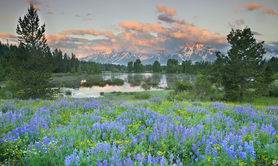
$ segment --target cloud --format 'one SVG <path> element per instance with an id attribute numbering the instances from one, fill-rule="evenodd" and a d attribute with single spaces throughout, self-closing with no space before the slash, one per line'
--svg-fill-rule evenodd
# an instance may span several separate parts
<path id="1" fill-rule="evenodd" d="M 156 6 L 157 12 L 162 13 L 157 17 L 158 19 L 159 20 L 169 23 L 175 22 L 175 19 L 172 18 L 176 15 L 176 10 L 174 9 L 170 9 L 165 5 L 158 6 L 158 5 Z"/>
<path id="2" fill-rule="evenodd" d="M 17 38 L 17 36 L 13 35 L 14 34 L 4 33 L 0 33 L 0 38 L 7 39 Z"/>
<path id="3" fill-rule="evenodd" d="M 82 21 L 89 21 L 93 19 L 94 18 L 88 16 L 91 16 L 91 13 L 86 13 L 88 14 L 84 15 L 75 14 L 75 17 L 80 18 L 81 18 Z"/>
<path id="4" fill-rule="evenodd" d="M 13 35 L 15 34 L 5 33 L 0 33 L 0 40 L 1 38 L 4 42 L 9 41 L 9 43 L 13 44 L 17 44 L 18 40 L 17 41 L 17 36 Z"/>
<path id="5" fill-rule="evenodd" d="M 86 35 L 101 36 L 99 35 L 105 36 L 111 38 L 114 36 L 113 32 L 109 31 L 101 31 L 90 29 L 86 29 L 88 30 L 69 30 L 61 32 L 60 33 L 60 34 L 67 35 Z"/>
<path id="6" fill-rule="evenodd" d="M 273 15 L 277 15 L 277 14 L 273 9 L 269 9 L 265 8 L 262 13 L 264 14 Z"/>
<path id="7" fill-rule="evenodd" d="M 226 37 L 216 33 L 214 34 L 206 29 L 202 29 L 181 19 L 175 18 L 177 13 L 175 9 L 170 9 L 165 5 L 155 7 L 158 15 L 158 23 L 130 22 L 131 21 L 122 22 L 107 28 L 107 31 L 101 31 L 93 29 L 79 29 L 62 31 L 57 34 L 52 34 L 46 35 L 49 45 L 54 48 L 58 48 L 64 51 L 67 51 L 75 53 L 80 57 L 91 55 L 96 52 L 100 52 L 109 54 L 113 51 L 127 51 L 141 53 L 156 53 L 160 51 L 165 51 L 169 53 L 174 53 L 186 45 L 197 43 L 205 44 L 206 46 L 213 47 L 220 49 L 226 47 L 227 44 Z M 244 20 L 239 20 L 238 24 L 244 23 Z M 81 15 L 76 15 L 76 17 L 81 18 Z M 87 39 L 83 39 L 85 35 Z M 166 22 L 168 24 L 162 24 Z"/>
<path id="8" fill-rule="evenodd" d="M 29 3 L 32 3 L 34 5 L 40 5 L 42 3 L 37 0 L 26 0 L 28 4 Z"/>
<path id="9" fill-rule="evenodd" d="M 247 11 L 260 11 L 262 15 L 263 14 L 272 15 L 277 15 L 277 14 L 273 9 L 265 7 L 264 5 L 255 3 L 251 3 L 251 4 L 244 5 L 243 8 L 244 9 Z"/>
<path id="10" fill-rule="evenodd" d="M 49 12 L 46 13 L 50 15 L 53 14 L 55 13 L 49 11 Z"/>
<path id="11" fill-rule="evenodd" d="M 263 5 L 255 3 L 252 3 L 250 4 L 242 6 L 249 11 L 252 11 L 260 9 L 264 6 Z"/>
<path id="12" fill-rule="evenodd" d="M 176 10 L 174 9 L 169 9 L 166 5 L 162 5 L 160 6 L 156 5 L 157 11 L 160 13 L 165 13 L 165 15 L 170 16 L 172 17 L 176 15 Z"/>
<path id="13" fill-rule="evenodd" d="M 269 43 L 269 44 L 273 46 L 278 47 L 278 41 L 273 41 Z"/>
<path id="14" fill-rule="evenodd" d="M 241 19 L 237 20 L 233 23 L 229 23 L 229 26 L 232 28 L 237 28 L 241 29 L 241 26 L 245 24 L 245 20 L 244 19 Z"/>
<path id="15" fill-rule="evenodd" d="M 255 31 L 252 31 L 253 34 L 259 36 L 264 35 L 260 33 Z"/>

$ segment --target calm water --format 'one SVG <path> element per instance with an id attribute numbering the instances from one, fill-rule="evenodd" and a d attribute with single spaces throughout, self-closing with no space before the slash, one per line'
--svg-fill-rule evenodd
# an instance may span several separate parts
<path id="1" fill-rule="evenodd" d="M 130 92 L 145 91 L 145 90 L 142 86 L 138 85 L 141 84 L 141 85 L 145 82 L 149 81 L 158 82 L 158 87 L 152 87 L 148 90 L 159 90 L 165 88 L 172 88 L 175 81 L 178 80 L 185 80 L 194 81 L 195 77 L 195 76 L 190 75 L 176 74 L 167 74 L 145 73 L 128 73 L 130 74 L 122 73 L 103 73 L 105 74 L 101 74 L 90 76 L 90 79 L 101 79 L 101 78 L 105 80 L 117 78 L 123 79 L 125 81 L 124 85 L 120 86 L 113 86 L 107 85 L 103 87 L 95 86 L 93 86 L 89 88 L 80 86 L 80 87 L 76 89 L 70 88 L 61 88 L 63 95 L 67 91 L 71 91 L 72 94 L 68 96 L 71 97 L 77 98 L 96 97 L 100 97 L 100 92 L 111 92 L 115 91 L 126 92 Z M 86 79 L 81 80 L 81 82 L 87 81 L 86 80 Z"/>

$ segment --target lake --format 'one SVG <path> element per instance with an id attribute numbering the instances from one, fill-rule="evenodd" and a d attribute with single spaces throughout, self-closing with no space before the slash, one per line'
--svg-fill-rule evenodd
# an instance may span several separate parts
<path id="1" fill-rule="evenodd" d="M 61 90 L 62 94 L 69 93 L 68 97 L 79 98 L 96 97 L 100 97 L 100 92 L 111 92 L 115 91 L 126 92 L 135 92 L 149 90 L 159 90 L 167 88 L 172 88 L 176 80 L 188 80 L 192 82 L 195 80 L 195 76 L 191 75 L 177 74 L 169 74 L 147 73 L 104 73 L 100 74 L 85 76 L 64 76 L 61 78 L 55 78 L 52 80 L 57 82 L 61 83 Z M 98 86 L 86 87 L 82 87 L 82 82 L 86 82 L 88 80 L 96 79 L 111 80 L 117 78 L 124 80 L 124 84 L 120 86 L 107 85 L 103 87 Z M 147 82 L 154 82 L 158 84 L 157 86 L 153 87 L 147 87 L 143 85 Z M 72 82 L 70 85 L 69 82 Z M 74 86 L 72 87 L 72 83 Z"/>

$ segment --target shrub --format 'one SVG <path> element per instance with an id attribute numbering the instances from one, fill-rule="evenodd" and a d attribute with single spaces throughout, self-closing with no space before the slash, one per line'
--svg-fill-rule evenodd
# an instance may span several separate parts
<path id="1" fill-rule="evenodd" d="M 119 86 L 124 84 L 124 80 L 117 78 L 116 79 L 112 79 L 112 85 L 119 85 Z"/>
<path id="2" fill-rule="evenodd" d="M 176 82 L 175 80 L 174 86 L 174 90 L 176 94 L 180 92 L 185 91 L 191 90 L 193 86 L 192 83 L 188 82 L 190 81 L 184 80 L 182 81 L 178 80 Z"/>
<path id="3" fill-rule="evenodd" d="M 273 97 L 278 97 L 278 85 L 276 84 L 272 84 L 274 85 L 270 85 L 268 89 L 268 96 Z"/>

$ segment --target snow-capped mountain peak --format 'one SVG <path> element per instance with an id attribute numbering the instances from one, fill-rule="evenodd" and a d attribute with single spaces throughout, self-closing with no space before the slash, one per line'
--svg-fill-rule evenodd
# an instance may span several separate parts
<path id="1" fill-rule="evenodd" d="M 218 49 L 212 48 L 208 48 L 203 44 L 193 44 L 184 47 L 179 51 L 174 54 L 169 54 L 164 51 L 159 51 L 158 53 L 152 54 L 148 54 L 129 52 L 127 51 L 123 52 L 109 51 L 111 52 L 104 51 L 106 52 L 95 52 L 91 55 L 87 57 L 81 59 L 81 60 L 88 61 L 94 61 L 100 63 L 105 63 L 120 64 L 127 65 L 128 62 L 131 61 L 135 62 L 136 59 L 140 59 L 142 64 L 152 64 L 155 60 L 159 61 L 162 65 L 167 64 L 168 59 L 176 59 L 181 63 L 186 60 L 197 61 L 213 61 L 216 59 L 215 52 Z"/>

